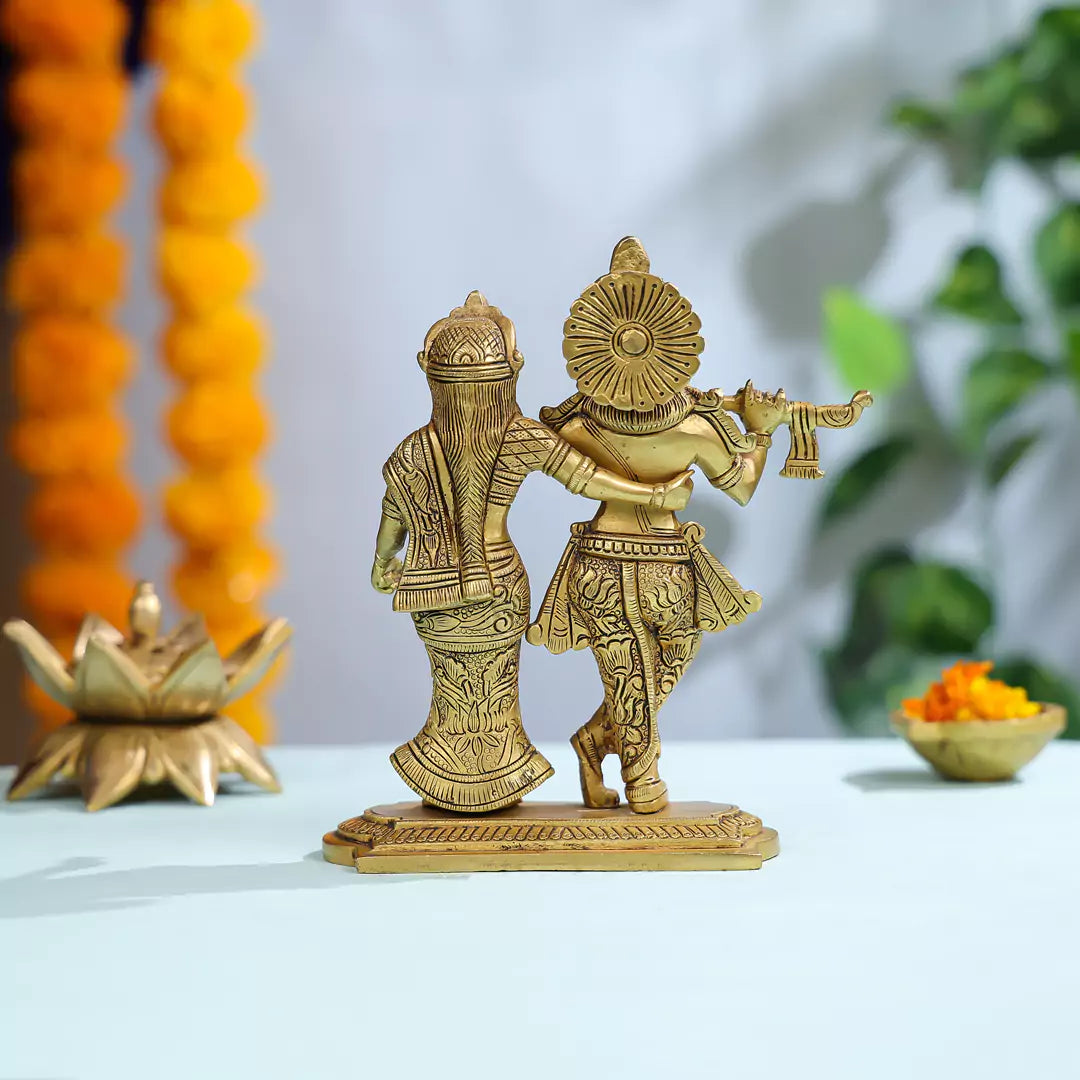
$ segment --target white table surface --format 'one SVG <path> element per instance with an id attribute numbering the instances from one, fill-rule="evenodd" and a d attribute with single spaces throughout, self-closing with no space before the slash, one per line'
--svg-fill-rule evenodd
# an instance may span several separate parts
<path id="1" fill-rule="evenodd" d="M 76 799 L 38 798 L 0 810 L 0 1076 L 1 1080 L 388 1077 L 570 1077 L 897 1080 L 954 1078 L 1054 1080 L 1080 1076 L 1080 746 L 1055 743 L 1013 785 L 971 786 L 938 782 L 901 742 L 668 743 L 663 770 L 675 796 L 737 802 L 780 830 L 782 854 L 755 873 L 526 873 L 447 876 L 367 876 L 322 861 L 322 832 L 368 805 L 408 797 L 380 748 L 278 748 L 271 753 L 286 789 L 274 797 L 238 785 L 209 810 L 181 801 L 143 801 L 88 815 Z M 573 798 L 576 774 L 569 748 L 544 747 L 558 773 L 542 790 L 546 798 Z"/>

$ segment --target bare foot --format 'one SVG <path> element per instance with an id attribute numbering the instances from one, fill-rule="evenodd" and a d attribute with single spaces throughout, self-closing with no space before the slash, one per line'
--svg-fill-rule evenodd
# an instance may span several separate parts
<path id="1" fill-rule="evenodd" d="M 617 807 L 620 801 L 618 792 L 604 785 L 600 761 L 593 746 L 585 747 L 578 732 L 571 737 L 570 742 L 579 760 L 579 773 L 583 802 L 586 807 L 600 809 Z"/>
<path id="2" fill-rule="evenodd" d="M 634 813 L 645 814 L 654 813 L 664 809 L 668 804 L 668 792 L 666 783 L 658 778 L 646 778 L 635 783 L 626 785 L 626 796 L 628 805 Z"/>

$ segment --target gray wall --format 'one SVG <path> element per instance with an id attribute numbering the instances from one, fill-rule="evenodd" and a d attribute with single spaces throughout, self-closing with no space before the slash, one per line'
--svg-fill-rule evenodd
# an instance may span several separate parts
<path id="1" fill-rule="evenodd" d="M 515 321 L 526 361 L 519 398 L 529 414 L 565 396 L 570 386 L 560 359 L 561 326 L 570 301 L 605 268 L 613 242 L 630 231 L 643 238 L 657 272 L 675 282 L 700 313 L 707 346 L 697 384 L 734 389 L 745 380 L 823 402 L 844 397 L 816 343 L 819 293 L 831 283 L 856 284 L 885 308 L 907 310 L 924 295 L 953 249 L 978 226 L 1017 252 L 1044 197 L 1015 169 L 994 175 L 988 211 L 951 192 L 938 165 L 882 129 L 886 104 L 899 92 L 942 92 L 955 69 L 1021 25 L 1035 5 L 1024 2 L 897 0 L 740 0 L 681 2 L 379 2 L 262 0 L 265 42 L 250 72 L 260 116 L 252 147 L 270 179 L 271 203 L 251 232 L 266 265 L 259 301 L 273 323 L 276 349 L 264 383 L 279 435 L 265 467 L 279 495 L 273 533 L 288 573 L 271 606 L 297 623 L 296 650 L 290 678 L 277 697 L 281 739 L 291 742 L 390 740 L 411 735 L 427 713 L 426 666 L 412 626 L 367 586 L 383 459 L 399 438 L 427 417 L 426 386 L 413 360 L 428 326 L 479 287 Z M 919 546 L 951 557 L 983 559 L 987 518 L 936 475 L 909 477 L 898 499 L 877 508 L 872 530 L 849 530 L 826 550 L 808 550 L 805 536 L 825 489 L 778 478 L 781 450 L 752 505 L 742 510 L 701 484 L 689 515 L 707 525 L 713 546 L 743 583 L 765 595 L 764 611 L 744 626 L 706 640 L 699 661 L 665 711 L 666 738 L 829 733 L 836 729 L 823 697 L 815 654 L 841 624 L 847 565 L 875 539 L 920 531 Z M 1080 657 L 1068 613 L 1080 599 L 1077 575 L 1067 569 L 1076 511 L 1046 505 L 1045 485 L 1072 482 L 1065 453 L 1076 459 L 1076 436 L 1064 435 L 1019 469 L 990 525 L 1006 588 L 1003 637 L 1075 668 Z M 140 478 L 157 486 L 171 467 L 155 441 L 167 388 L 153 369 L 152 337 L 162 317 L 148 280 L 154 157 L 136 115 L 128 144 L 142 194 L 124 211 L 141 275 L 124 318 L 145 346 L 144 368 L 131 395 L 141 423 Z M 527 647 L 522 676 L 526 722 L 534 737 L 564 738 L 597 703 L 598 682 L 588 653 L 557 657 Z M 510 523 L 532 576 L 535 603 L 563 546 L 569 522 L 589 517 L 590 507 L 542 477 L 528 481 Z M 968 339 L 953 326 L 922 342 L 921 363 L 936 400 L 951 409 Z M 882 407 L 853 431 L 823 438 L 825 466 L 835 468 L 875 438 L 886 418 Z M 137 568 L 162 580 L 170 549 L 160 531 L 150 531 L 137 551 Z M 1038 512 L 1038 528 L 1020 527 L 1020 514 Z M 150 87 L 143 86 L 136 111 L 145 113 Z"/>

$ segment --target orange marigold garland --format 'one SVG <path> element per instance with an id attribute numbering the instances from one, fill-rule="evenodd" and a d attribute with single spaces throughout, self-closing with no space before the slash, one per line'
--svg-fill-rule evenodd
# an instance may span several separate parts
<path id="1" fill-rule="evenodd" d="M 150 55 L 163 75 L 152 122 L 168 162 L 158 201 L 163 227 L 158 249 L 160 283 L 172 305 L 173 317 L 162 338 L 163 362 L 181 386 L 165 421 L 169 439 L 188 471 L 165 489 L 165 518 L 185 548 L 173 575 L 173 591 L 186 607 L 203 612 L 220 649 L 229 650 L 261 622 L 260 600 L 277 575 L 276 557 L 257 536 L 271 501 L 252 467 L 269 436 L 269 424 L 253 381 L 264 356 L 265 340 L 261 324 L 242 302 L 257 270 L 249 249 L 233 237 L 234 228 L 255 209 L 261 197 L 258 176 L 238 148 L 250 112 L 246 95 L 236 79 L 237 68 L 252 44 L 256 24 L 250 7 L 238 0 L 153 0 L 146 36 Z M 231 715 L 261 742 L 270 736 L 269 720 L 261 701 L 248 698 Z"/>
<path id="2" fill-rule="evenodd" d="M 122 623 L 132 584 L 120 556 L 139 526 L 139 502 L 122 469 L 128 432 L 116 413 L 117 398 L 131 371 L 131 348 L 109 322 L 109 313 L 124 289 L 125 248 L 107 232 L 105 219 L 124 193 L 125 169 L 110 151 L 122 122 L 129 89 L 120 59 L 129 16 L 122 0 L 5 0 L 0 5 L 0 32 L 15 54 L 17 65 L 9 87 L 8 108 L 22 143 L 13 163 L 13 183 L 20 240 L 9 262 L 5 286 L 7 302 L 22 318 L 12 344 L 15 398 L 20 412 L 9 438 L 14 460 L 39 482 L 27 507 L 27 526 L 41 556 L 27 571 L 22 592 L 31 618 L 67 656 L 81 615 L 93 610 Z M 29 692 L 26 698 L 46 729 L 64 721 L 67 713 L 40 694 Z"/>

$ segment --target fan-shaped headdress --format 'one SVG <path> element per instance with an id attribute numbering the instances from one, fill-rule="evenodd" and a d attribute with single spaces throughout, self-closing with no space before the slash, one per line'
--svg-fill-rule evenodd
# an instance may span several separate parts
<path id="1" fill-rule="evenodd" d="M 649 273 L 649 259 L 638 238 L 628 236 L 615 245 L 608 274 L 598 279 L 574 302 L 564 326 L 563 352 L 570 376 L 576 381 L 578 390 L 600 404 L 623 410 L 648 410 L 666 402 L 686 388 L 699 365 L 698 357 L 704 347 L 698 316 L 674 286 Z"/>

